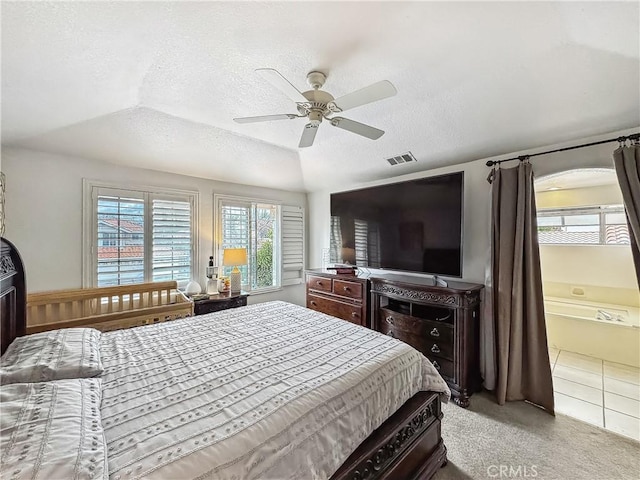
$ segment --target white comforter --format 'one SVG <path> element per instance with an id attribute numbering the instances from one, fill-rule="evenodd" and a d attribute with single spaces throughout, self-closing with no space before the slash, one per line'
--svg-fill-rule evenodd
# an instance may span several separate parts
<path id="1" fill-rule="evenodd" d="M 420 390 L 440 391 L 445 402 L 449 396 L 447 385 L 426 358 L 408 345 L 365 328 L 301 307 L 283 302 L 270 302 L 161 324 L 102 334 L 100 351 L 104 368 L 101 413 L 108 449 L 109 474 L 112 480 L 137 478 L 180 479 L 192 478 L 233 479 L 295 479 L 328 478 L 363 440 L 408 399 Z"/>

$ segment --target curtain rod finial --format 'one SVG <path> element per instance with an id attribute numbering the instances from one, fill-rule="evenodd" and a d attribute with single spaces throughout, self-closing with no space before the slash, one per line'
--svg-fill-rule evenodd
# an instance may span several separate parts
<path id="1" fill-rule="evenodd" d="M 489 167 L 493 166 L 496 162 L 492 161 L 487 161 L 486 164 L 487 167 Z"/>

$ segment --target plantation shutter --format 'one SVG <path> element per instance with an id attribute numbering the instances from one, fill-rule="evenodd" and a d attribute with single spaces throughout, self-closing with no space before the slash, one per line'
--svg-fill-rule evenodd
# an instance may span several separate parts
<path id="1" fill-rule="evenodd" d="M 247 258 L 250 265 L 239 267 L 242 274 L 241 285 L 246 285 L 249 283 L 248 272 L 252 265 L 252 251 L 250 247 L 251 239 L 251 229 L 250 225 L 251 219 L 251 203 L 230 202 L 225 199 L 220 208 L 220 223 L 222 231 L 221 240 L 222 240 L 219 251 L 219 264 L 222 265 L 222 255 L 225 248 L 245 248 L 247 251 Z M 229 275 L 233 267 L 222 267 L 222 274 Z"/>
<path id="2" fill-rule="evenodd" d="M 222 249 L 229 248 L 246 248 L 249 252 L 250 234 L 250 213 L 251 205 L 225 203 L 221 207 Z"/>
<path id="3" fill-rule="evenodd" d="M 88 207 L 83 211 L 83 287 L 100 287 L 175 280 L 179 285 L 197 277 L 198 270 L 194 260 L 197 256 L 196 234 L 197 230 L 197 194 L 192 192 L 133 189 L 97 184 L 85 179 L 83 189 L 84 201 Z"/>
<path id="4" fill-rule="evenodd" d="M 96 287 L 113 286 L 144 282 L 144 196 L 136 192 L 119 191 L 114 189 L 100 188 L 95 191 L 95 196 L 97 217 L 95 249 Z"/>
<path id="5" fill-rule="evenodd" d="M 282 238 L 281 242 L 282 262 L 282 286 L 302 283 L 304 266 L 304 208 L 297 206 L 283 206 L 281 207 L 282 215 Z"/>
<path id="6" fill-rule="evenodd" d="M 166 281 L 170 280 L 189 281 L 192 277 L 191 269 L 193 252 L 192 247 L 193 243 L 192 234 L 192 207 L 190 199 L 173 199 L 165 197 L 154 196 L 152 200 L 152 251 L 151 268 L 153 281 Z"/>

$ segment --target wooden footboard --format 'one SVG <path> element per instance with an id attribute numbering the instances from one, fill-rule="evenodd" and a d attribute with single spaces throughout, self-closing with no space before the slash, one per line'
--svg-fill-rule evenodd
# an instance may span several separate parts
<path id="1" fill-rule="evenodd" d="M 446 449 L 441 438 L 441 420 L 442 416 L 439 395 L 433 392 L 419 392 L 410 399 L 391 417 L 386 421 L 364 441 L 331 478 L 331 480 L 364 480 L 383 479 L 424 480 L 432 477 L 438 469 L 446 463 Z"/>
<path id="2" fill-rule="evenodd" d="M 27 334 L 55 329 L 77 327 L 92 327 L 104 331 L 120 329 L 177 319 L 193 315 L 193 303 L 177 289 L 177 283 L 173 281 L 122 286 L 64 290 L 30 294 L 27 297 Z"/>

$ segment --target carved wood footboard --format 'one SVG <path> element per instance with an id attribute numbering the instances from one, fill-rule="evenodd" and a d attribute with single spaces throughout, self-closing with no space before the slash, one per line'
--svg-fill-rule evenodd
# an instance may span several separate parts
<path id="1" fill-rule="evenodd" d="M 441 420 L 442 416 L 440 399 L 437 393 L 429 392 L 419 392 L 410 399 L 391 417 L 386 421 L 364 441 L 331 478 L 331 480 L 416 479 L 429 479 L 442 466 L 446 463 L 446 449 L 441 438 Z"/>

